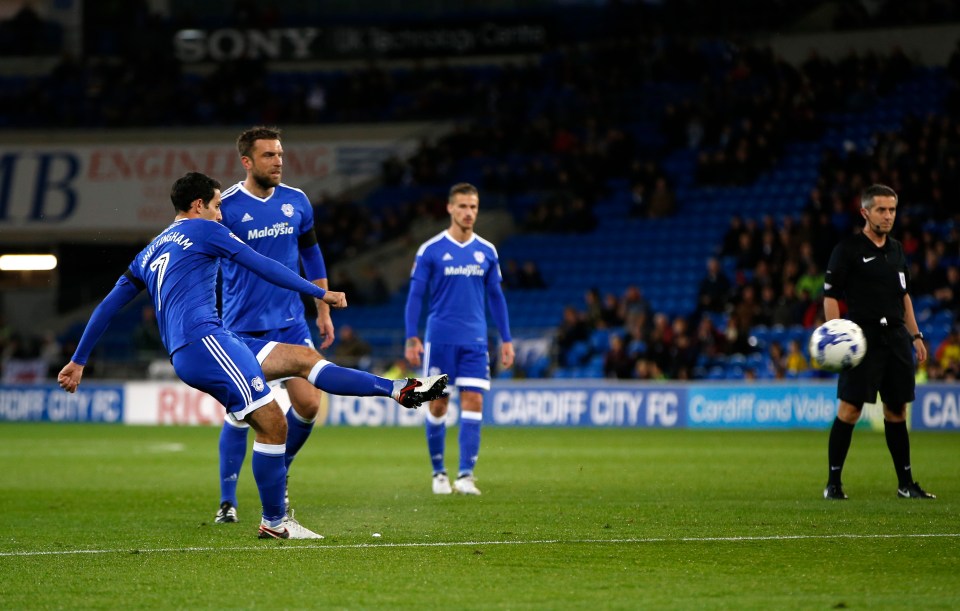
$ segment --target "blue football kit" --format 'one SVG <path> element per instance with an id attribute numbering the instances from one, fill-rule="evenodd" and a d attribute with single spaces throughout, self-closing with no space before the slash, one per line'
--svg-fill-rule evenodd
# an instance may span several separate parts
<path id="1" fill-rule="evenodd" d="M 457 242 L 447 230 L 422 243 L 416 255 L 405 312 L 406 338 L 416 337 L 424 295 L 429 293 L 429 303 L 424 340 L 423 368 L 426 376 L 445 371 L 457 388 L 483 393 L 490 388 L 490 374 L 486 314 L 487 302 L 503 342 L 511 342 L 506 303 L 501 287 L 502 277 L 497 250 L 492 243 L 474 234 L 464 243 Z M 460 476 L 471 475 L 479 454 L 481 417 L 480 412 L 462 411 L 460 427 Z M 446 426 L 444 418 L 437 418 L 427 413 L 425 425 L 428 449 L 434 474 L 445 473 L 444 460 Z"/>
<path id="2" fill-rule="evenodd" d="M 273 394 L 265 379 L 258 356 L 264 359 L 272 342 L 261 340 L 252 341 L 250 346 L 225 327 L 216 310 L 216 281 L 221 261 L 233 261 L 280 288 L 322 298 L 326 291 L 296 274 L 283 264 L 257 253 L 219 222 L 195 218 L 176 220 L 142 250 L 94 312 L 84 331 L 72 360 L 79 365 L 85 365 L 93 348 L 115 315 L 144 289 L 152 296 L 162 339 L 178 376 L 186 383 L 213 396 L 238 420 L 272 400 Z M 263 520 L 271 528 L 279 526 L 285 516 L 284 495 L 288 460 L 286 444 L 267 444 L 254 440 L 252 466 L 263 506 Z M 338 367 L 319 357 L 306 379 L 312 384 L 340 394 L 355 394 L 365 396 L 394 396 L 395 391 L 404 386 L 367 373 Z"/>
<path id="3" fill-rule="evenodd" d="M 327 273 L 316 238 L 312 205 L 303 191 L 281 183 L 265 198 L 254 195 L 240 182 L 226 189 L 221 196 L 222 223 L 259 253 L 280 263 L 295 273 L 299 273 L 301 260 L 306 278 L 310 280 L 326 279 Z M 222 266 L 222 306 L 225 325 L 240 337 L 262 362 L 274 342 L 314 346 L 301 299 L 297 293 L 278 288 L 233 262 L 225 260 Z M 221 501 L 237 506 L 237 487 L 247 448 L 248 425 L 227 413 L 219 442 L 219 458 Z M 295 409 L 287 409 L 288 432 L 285 459 L 288 468 L 312 432 L 314 422 L 299 415 Z M 361 392 L 362 386 L 350 390 Z"/>
<path id="4" fill-rule="evenodd" d="M 487 355 L 486 303 L 489 296 L 490 309 L 503 341 L 511 341 L 505 300 L 501 287 L 502 278 L 497 251 L 493 244 L 474 234 L 466 243 L 460 244 L 445 230 L 424 243 L 418 250 L 411 276 L 411 285 L 405 313 L 406 337 L 416 337 L 424 293 L 430 292 L 425 335 L 424 371 L 429 372 L 442 363 L 438 370 L 448 373 L 456 386 L 489 389 L 489 363 Z"/>
<path id="5" fill-rule="evenodd" d="M 274 188 L 272 194 L 266 198 L 256 197 L 239 182 L 223 191 L 221 210 L 224 225 L 257 252 L 282 264 L 295 273 L 299 273 L 302 258 L 306 278 L 310 280 L 325 279 L 327 275 L 323 259 L 317 244 L 312 206 L 303 191 L 281 184 Z M 280 289 L 230 260 L 224 260 L 222 267 L 223 281 L 222 296 L 223 320 L 228 329 L 240 333 L 272 331 L 300 324 L 305 329 L 303 304 L 298 293 Z M 304 343 L 301 337 L 297 342 L 290 343 Z"/>
<path id="6" fill-rule="evenodd" d="M 215 284 L 221 258 L 235 260 L 279 284 L 321 298 L 325 291 L 294 274 L 280 264 L 254 252 L 220 223 L 202 219 L 182 219 L 174 222 L 139 253 L 107 297 L 95 311 L 84 332 L 73 359 L 77 364 L 85 364 L 90 352 L 115 313 L 145 288 L 151 295 L 162 339 L 179 377 L 189 384 L 212 395 L 239 418 L 269 401 L 272 396 L 256 358 L 238 338 L 226 329 L 216 310 Z"/>

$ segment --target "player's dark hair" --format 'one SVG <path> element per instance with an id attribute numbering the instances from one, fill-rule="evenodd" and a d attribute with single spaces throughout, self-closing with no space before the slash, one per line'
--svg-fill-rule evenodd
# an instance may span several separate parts
<path id="1" fill-rule="evenodd" d="M 241 133 L 237 140 L 237 148 L 241 157 L 249 157 L 256 140 L 280 140 L 280 129 L 271 127 L 258 126 L 249 129 Z"/>
<path id="2" fill-rule="evenodd" d="M 864 189 L 861 195 L 861 207 L 869 210 L 874 204 L 874 198 L 879 196 L 882 197 L 893 197 L 896 202 L 898 197 L 895 191 L 891 188 L 885 185 L 879 184 L 874 184 Z"/>
<path id="3" fill-rule="evenodd" d="M 197 172 L 189 172 L 175 182 L 171 189 L 170 198 L 175 209 L 179 212 L 190 211 L 191 203 L 200 198 L 206 205 L 214 198 L 215 191 L 221 188 L 220 182 L 204 174 Z"/>
<path id="4" fill-rule="evenodd" d="M 458 183 L 452 186 L 449 192 L 448 200 L 452 200 L 454 196 L 459 194 L 468 195 L 479 195 L 478 189 L 472 184 L 463 182 L 465 183 Z"/>

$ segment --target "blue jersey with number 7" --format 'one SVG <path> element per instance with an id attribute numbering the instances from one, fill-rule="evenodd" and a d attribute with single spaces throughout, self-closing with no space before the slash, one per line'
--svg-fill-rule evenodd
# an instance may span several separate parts
<path id="1" fill-rule="evenodd" d="M 185 345 L 224 328 L 217 311 L 215 285 L 221 258 L 230 258 L 247 246 L 224 226 L 214 221 L 202 219 L 185 219 L 174 222 L 162 232 L 134 259 L 129 268 L 131 275 L 142 282 L 152 297 L 162 341 L 170 354 Z"/>

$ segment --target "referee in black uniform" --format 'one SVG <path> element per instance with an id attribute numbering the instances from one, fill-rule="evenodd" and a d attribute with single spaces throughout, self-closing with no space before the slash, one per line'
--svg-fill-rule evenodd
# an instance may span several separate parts
<path id="1" fill-rule="evenodd" d="M 839 300 L 845 300 L 849 318 L 862 328 L 867 341 L 866 355 L 858 367 L 839 373 L 837 396 L 839 400 L 838 412 L 830 433 L 828 449 L 829 475 L 823 497 L 837 500 L 848 499 L 842 488 L 841 473 L 851 442 L 854 427 L 860 416 L 864 403 L 873 402 L 879 391 L 883 404 L 885 436 L 898 478 L 897 497 L 904 498 L 934 499 L 934 495 L 923 490 L 912 477 L 909 438 L 906 421 L 906 405 L 915 398 L 915 379 L 914 350 L 920 363 L 926 359 L 927 353 L 908 291 L 910 279 L 907 260 L 901 243 L 889 235 L 895 220 L 898 198 L 895 190 L 883 185 L 872 185 L 861 193 L 861 214 L 866 221 L 862 233 L 846 238 L 835 247 L 830 258 L 824 284 L 824 311 L 826 320 L 840 318 Z"/>

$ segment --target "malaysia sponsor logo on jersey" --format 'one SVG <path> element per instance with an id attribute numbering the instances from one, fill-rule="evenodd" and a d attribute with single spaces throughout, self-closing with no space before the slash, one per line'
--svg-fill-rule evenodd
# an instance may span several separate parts
<path id="1" fill-rule="evenodd" d="M 476 260 L 478 264 L 482 264 L 485 260 L 485 256 L 483 252 L 477 251 L 473 253 L 475 261 Z"/>
<path id="2" fill-rule="evenodd" d="M 289 218 L 293 216 L 295 211 L 293 205 L 289 203 L 286 203 L 281 206 L 281 210 L 284 215 Z"/>
<path id="3" fill-rule="evenodd" d="M 448 266 L 444 268 L 444 276 L 484 276 L 484 269 L 479 265 L 470 264 L 472 265 L 468 265 Z"/>
<path id="4" fill-rule="evenodd" d="M 274 238 L 285 235 L 289 235 L 294 233 L 294 227 L 284 221 L 279 223 L 275 223 L 271 226 L 258 229 L 252 229 L 248 231 L 247 240 L 271 237 L 269 238 Z"/>
<path id="5" fill-rule="evenodd" d="M 261 377 L 257 376 L 252 378 L 250 383 L 253 388 L 256 392 L 262 392 L 264 388 L 264 383 Z"/>

